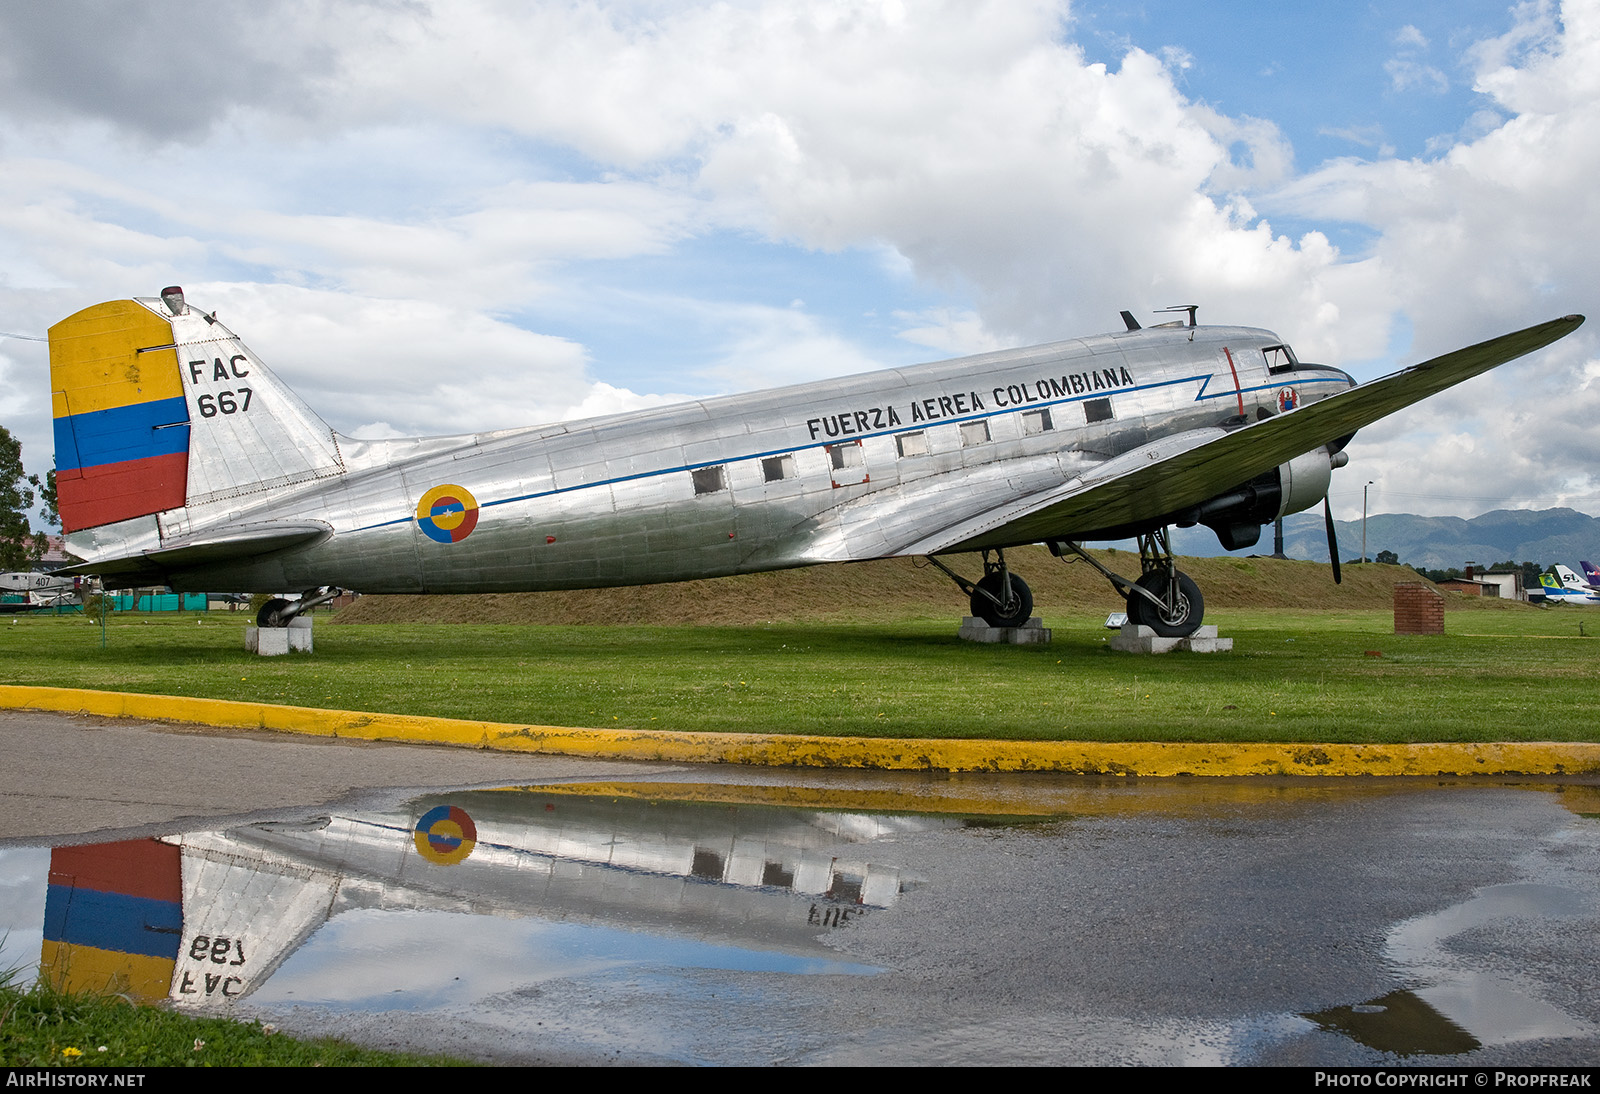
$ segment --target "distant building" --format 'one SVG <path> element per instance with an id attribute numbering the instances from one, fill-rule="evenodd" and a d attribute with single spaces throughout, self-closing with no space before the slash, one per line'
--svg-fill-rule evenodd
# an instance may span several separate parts
<path id="1" fill-rule="evenodd" d="M 1524 574 L 1520 567 L 1515 569 L 1497 569 L 1485 571 L 1477 575 L 1477 580 L 1497 586 L 1499 595 L 1503 598 L 1526 601 L 1527 595 L 1523 584 Z"/>
<path id="2" fill-rule="evenodd" d="M 1463 593 L 1467 595 L 1500 597 L 1500 589 L 1498 585 L 1479 580 L 1462 577 L 1442 580 L 1435 583 L 1437 587 L 1445 590 Z"/>
<path id="3" fill-rule="evenodd" d="M 72 564 L 79 560 L 67 553 L 64 537 L 56 535 L 46 535 L 47 547 L 40 559 L 39 568 L 48 571 Z"/>
<path id="4" fill-rule="evenodd" d="M 1523 589 L 1521 569 L 1500 569 L 1477 571 L 1475 562 L 1467 562 L 1462 577 L 1437 582 L 1438 587 L 1470 595 L 1520 600 L 1527 600 Z"/>

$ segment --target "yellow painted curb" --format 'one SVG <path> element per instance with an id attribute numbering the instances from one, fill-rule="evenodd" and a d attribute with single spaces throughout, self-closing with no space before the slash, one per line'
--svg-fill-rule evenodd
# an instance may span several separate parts
<path id="1" fill-rule="evenodd" d="M 541 753 L 658 761 L 911 770 L 1020 772 L 1037 771 L 1117 776 L 1368 775 L 1566 775 L 1600 773 L 1600 744 L 1537 742 L 1380 744 L 1104 742 L 878 738 L 589 729 L 500 723 L 381 713 L 347 712 L 236 701 L 0 684 L 0 707 L 76 712 L 234 728 L 266 729 L 351 739 L 392 740 Z"/>

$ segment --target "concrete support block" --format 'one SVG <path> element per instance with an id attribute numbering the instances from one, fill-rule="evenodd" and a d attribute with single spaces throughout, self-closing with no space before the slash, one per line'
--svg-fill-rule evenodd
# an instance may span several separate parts
<path id="1" fill-rule="evenodd" d="M 289 653 L 288 632 L 286 628 L 261 628 L 252 626 L 246 629 L 246 651 L 263 656 L 272 656 L 283 655 Z"/>
<path id="2" fill-rule="evenodd" d="M 1183 638 L 1160 637 L 1149 626 L 1125 625 L 1110 643 L 1112 649 L 1120 652 L 1141 653 L 1164 653 L 1176 650 L 1199 653 L 1229 652 L 1233 647 L 1233 639 L 1218 638 L 1218 628 L 1213 625 L 1200 626 L 1191 636 Z"/>
<path id="3" fill-rule="evenodd" d="M 247 652 L 265 656 L 283 655 L 292 652 L 312 652 L 313 646 L 312 618 L 295 618 L 286 628 L 271 628 L 247 627 L 245 642 Z"/>
<path id="4" fill-rule="evenodd" d="M 1013 644 L 1048 644 L 1051 640 L 1051 629 L 1043 627 L 1041 617 L 1031 617 L 1022 627 L 1006 628 L 993 627 L 980 617 L 964 617 L 957 636 L 963 640 L 984 643 Z"/>

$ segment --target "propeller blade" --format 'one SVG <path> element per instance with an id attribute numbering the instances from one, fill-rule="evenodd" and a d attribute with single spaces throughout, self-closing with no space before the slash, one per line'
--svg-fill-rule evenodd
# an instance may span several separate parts
<path id="1" fill-rule="evenodd" d="M 1332 565 L 1333 577 L 1335 584 L 1342 584 L 1342 579 L 1334 519 L 1331 514 L 1331 504 L 1325 496 L 1324 502 L 1326 531 Z"/>

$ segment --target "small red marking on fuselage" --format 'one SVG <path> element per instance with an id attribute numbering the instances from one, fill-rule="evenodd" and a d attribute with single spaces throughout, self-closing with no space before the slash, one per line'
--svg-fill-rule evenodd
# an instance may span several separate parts
<path id="1" fill-rule="evenodd" d="M 1229 365 L 1236 391 L 1236 395 L 1238 402 L 1238 409 L 1241 416 L 1245 414 L 1242 392 L 1235 364 L 1228 347 L 1224 347 L 1224 352 Z"/>

